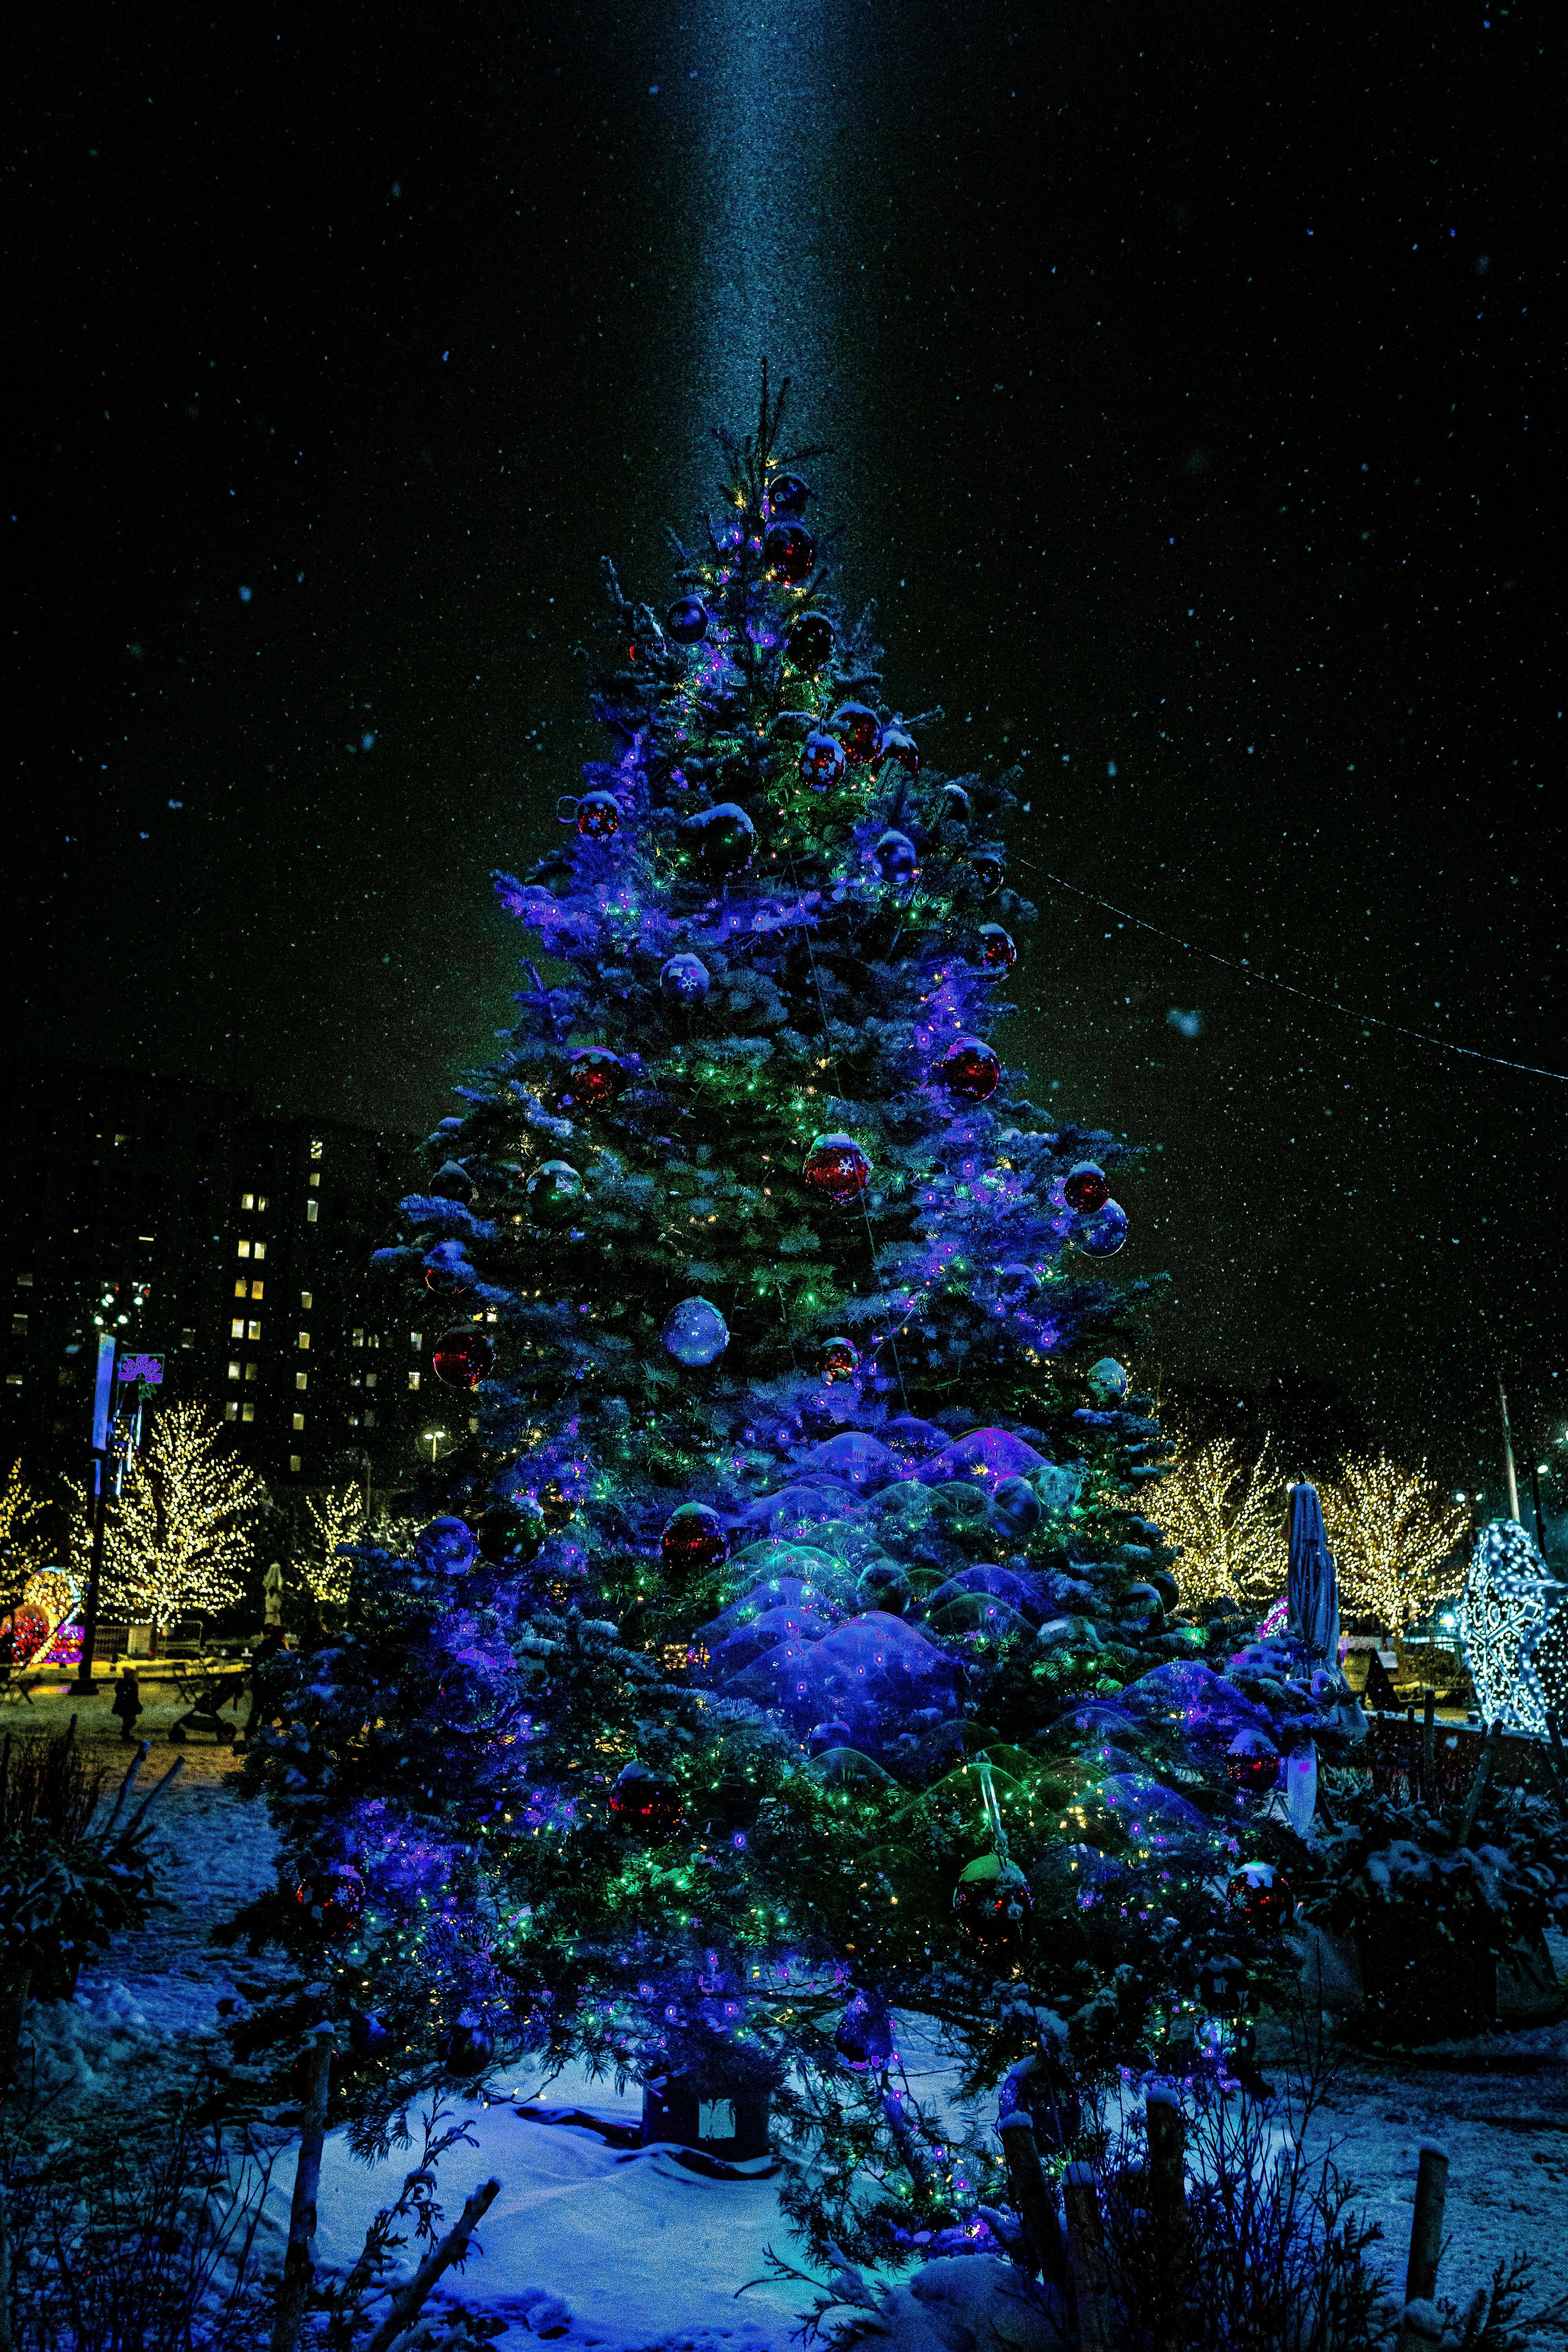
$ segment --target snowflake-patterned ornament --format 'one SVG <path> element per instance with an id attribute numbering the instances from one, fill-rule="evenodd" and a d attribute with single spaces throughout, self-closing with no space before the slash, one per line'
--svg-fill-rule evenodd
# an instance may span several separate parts
<path id="1" fill-rule="evenodd" d="M 1563 1704 L 1561 1693 L 1549 1696 L 1540 1668 L 1545 1664 L 1549 1674 L 1562 1651 L 1561 1623 L 1568 1589 L 1548 1574 L 1537 1547 L 1518 1521 L 1497 1518 L 1480 1531 L 1460 1602 L 1458 1629 L 1482 1721 L 1536 1734 L 1546 1733 L 1548 1711 Z"/>

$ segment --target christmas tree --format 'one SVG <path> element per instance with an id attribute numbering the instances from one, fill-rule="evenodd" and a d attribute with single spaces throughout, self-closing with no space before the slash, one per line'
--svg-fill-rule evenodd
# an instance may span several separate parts
<path id="1" fill-rule="evenodd" d="M 626 596 L 610 565 L 592 698 L 609 746 L 562 811 L 563 836 L 525 879 L 496 878 L 529 943 L 514 1016 L 429 1141 L 430 1174 L 379 1261 L 434 1342 L 432 1370 L 469 1404 L 459 1443 L 429 1474 L 434 1517 L 406 1560 L 362 1544 L 342 1639 L 268 1669 L 275 1720 L 252 1748 L 289 1839 L 289 1881 L 264 1925 L 298 1943 L 360 2060 L 356 2095 L 384 2111 L 435 2071 L 475 2074 L 527 2053 L 577 2056 L 644 2084 L 650 2134 L 691 2142 L 702 2102 L 728 2100 L 735 2158 L 765 2146 L 766 2118 L 827 2154 L 795 2207 L 815 2240 L 872 2252 L 958 2226 L 995 2187 L 995 2158 L 957 2148 L 900 2084 L 900 2015 L 945 2029 L 971 2086 L 1005 2080 L 1057 2148 L 1070 2137 L 1072 2069 L 1192 2051 L 1194 2021 L 1228 2018 L 1289 1908 L 1260 1805 L 1316 1712 L 1278 1644 L 1213 1670 L 1214 1629 L 1182 1622 L 1150 1499 L 1167 1446 L 1122 1367 L 1153 1282 L 1121 1278 L 1123 1142 L 1047 1119 L 996 1048 L 1026 903 L 1008 883 L 1004 831 L 1019 776 L 942 775 L 922 754 L 940 712 L 910 721 L 885 705 L 872 614 L 847 623 L 808 487 L 765 379 L 756 430 L 721 441 L 726 503 L 696 548 L 674 541 L 673 599 L 661 615 Z"/>

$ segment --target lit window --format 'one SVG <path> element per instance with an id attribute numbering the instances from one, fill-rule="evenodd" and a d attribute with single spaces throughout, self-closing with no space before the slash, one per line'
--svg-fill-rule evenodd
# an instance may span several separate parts
<path id="1" fill-rule="evenodd" d="M 258 1320 L 252 1320 L 247 1323 L 245 1335 L 248 1339 L 258 1340 L 261 1336 L 261 1323 Z"/>
<path id="2" fill-rule="evenodd" d="M 310 1188 L 314 1189 L 319 1189 L 321 1180 L 319 1171 L 312 1171 L 310 1175 L 308 1180 Z"/>
<path id="3" fill-rule="evenodd" d="M 367 1410 L 363 1417 L 364 1426 L 369 1427 L 374 1426 L 375 1417 L 374 1412 Z"/>
<path id="4" fill-rule="evenodd" d="M 267 1254 L 267 1245 L 264 1240 L 258 1240 L 255 1244 L 254 1253 L 256 1260 L 261 1260 L 265 1258 Z"/>
<path id="5" fill-rule="evenodd" d="M 301 1412 L 295 1412 L 292 1417 L 292 1427 L 295 1432 L 302 1432 L 305 1426 L 305 1415 Z"/>
<path id="6" fill-rule="evenodd" d="M 416 1350 L 422 1347 L 422 1334 L 414 1331 L 410 1336 L 411 1346 Z"/>
<path id="7" fill-rule="evenodd" d="M 231 1323 L 231 1338 L 237 1339 L 245 1336 L 243 1318 L 235 1318 Z"/>
<path id="8" fill-rule="evenodd" d="M 248 1287 L 247 1281 L 244 1278 L 239 1278 L 235 1285 L 235 1297 L 244 1298 L 248 1295 Z"/>
<path id="9" fill-rule="evenodd" d="M 412 1391 L 417 1391 L 420 1386 L 420 1373 L 418 1370 L 410 1370 L 407 1378 L 408 1388 Z"/>
<path id="10" fill-rule="evenodd" d="M 312 1294 L 309 1291 L 302 1291 L 300 1295 L 300 1304 L 302 1308 L 308 1311 L 312 1307 Z"/>
<path id="11" fill-rule="evenodd" d="M 351 1331 L 351 1343 L 354 1348 L 363 1348 L 365 1335 L 363 1328 L 356 1328 Z"/>
<path id="12" fill-rule="evenodd" d="M 298 1474 L 302 1470 L 302 1457 L 297 1454 L 291 1454 L 289 1458 L 289 1469 L 291 1473 Z"/>
<path id="13" fill-rule="evenodd" d="M 245 1423 L 254 1423 L 256 1412 L 255 1403 L 247 1401 L 243 1406 L 241 1412 L 241 1420 Z"/>
<path id="14" fill-rule="evenodd" d="M 239 1361 L 232 1359 L 227 1365 L 227 1378 L 232 1381 L 238 1381 L 241 1376 L 241 1367 Z"/>
<path id="15" fill-rule="evenodd" d="M 309 1349 L 310 1343 L 310 1336 L 309 1331 L 301 1329 L 298 1336 L 298 1345 L 300 1349 Z"/>
<path id="16" fill-rule="evenodd" d="M 14 1312 L 12 1318 L 12 1335 L 18 1337 L 26 1337 L 29 1326 L 29 1318 L 26 1312 Z"/>
<path id="17" fill-rule="evenodd" d="M 378 1377 L 376 1373 L 373 1371 L 365 1374 L 365 1383 L 367 1387 L 376 1385 Z"/>
<path id="18" fill-rule="evenodd" d="M 260 1300 L 264 1295 L 264 1282 L 258 1278 L 251 1283 L 251 1296 L 253 1299 Z"/>
<path id="19" fill-rule="evenodd" d="M 34 1275 L 29 1270 L 16 1273 L 16 1281 L 17 1286 L 34 1287 Z"/>
<path id="20" fill-rule="evenodd" d="M 252 1210 L 255 1205 L 255 1197 L 253 1193 L 246 1193 L 241 1196 L 240 1204 L 242 1209 L 247 1211 Z"/>
<path id="21" fill-rule="evenodd" d="M 319 1139 L 312 1139 L 310 1146 L 310 1157 L 311 1160 L 319 1160 L 322 1158 L 323 1150 L 323 1142 Z"/>
<path id="22" fill-rule="evenodd" d="M 256 1207 L 258 1212 L 265 1212 L 268 1206 L 268 1197 L 264 1194 L 257 1194 L 256 1199 Z"/>
<path id="23" fill-rule="evenodd" d="M 245 1375 L 247 1381 L 255 1381 L 258 1375 L 258 1365 L 253 1361 L 246 1363 Z"/>
<path id="24" fill-rule="evenodd" d="M 225 1405 L 225 1417 L 226 1421 L 234 1421 L 237 1419 L 238 1413 L 238 1405 L 237 1401 L 229 1400 Z"/>
<path id="25" fill-rule="evenodd" d="M 250 1257 L 252 1245 L 250 1240 L 242 1238 L 237 1242 L 237 1255 L 242 1259 Z"/>
<path id="26" fill-rule="evenodd" d="M 11 1372 L 6 1375 L 6 1384 L 19 1386 L 23 1384 L 23 1375 L 18 1372 Z"/>
<path id="27" fill-rule="evenodd" d="M 307 1222 L 313 1223 L 318 1222 L 318 1214 L 319 1203 L 313 1199 L 308 1199 L 306 1206 Z"/>
<path id="28" fill-rule="evenodd" d="M 308 1388 L 308 1373 L 302 1370 L 296 1372 L 295 1381 L 297 1390 L 303 1391 Z"/>

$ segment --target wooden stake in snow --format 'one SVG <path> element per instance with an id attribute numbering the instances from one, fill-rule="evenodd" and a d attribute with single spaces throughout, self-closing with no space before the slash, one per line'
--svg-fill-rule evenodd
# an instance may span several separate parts
<path id="1" fill-rule="evenodd" d="M 1097 2190 L 1091 2166 L 1076 2161 L 1068 2167 L 1064 2179 L 1064 2200 L 1067 2216 L 1068 2245 L 1076 2303 L 1080 2352 L 1112 2352 L 1110 2325 L 1109 2275 Z"/>
<path id="2" fill-rule="evenodd" d="M 1001 2120 L 999 2126 L 1014 2199 L 1043 2277 L 1058 2284 L 1065 2278 L 1066 2263 L 1060 2226 L 1055 2204 L 1046 2182 L 1034 2130 L 1026 2109 L 1016 2108 Z"/>
<path id="3" fill-rule="evenodd" d="M 1397 2352 L 1414 2352 L 1432 2339 L 1422 2332 L 1434 2297 L 1442 2244 L 1448 2160 L 1447 2154 L 1429 2143 L 1420 2148 L 1418 2169 L 1405 2294 L 1405 2312 L 1401 2326 Z"/>
<path id="4" fill-rule="evenodd" d="M 447 2269 L 465 2257 L 472 2232 L 500 2191 L 500 2182 L 491 2178 L 468 2199 L 458 2223 L 426 2258 L 410 2282 L 395 2294 L 387 2315 L 365 2346 L 365 2352 L 387 2352 L 398 2336 L 419 2313 L 433 2285 Z"/>
<path id="5" fill-rule="evenodd" d="M 317 2227 L 317 2203 L 328 2100 L 332 2040 L 331 2026 L 318 2024 L 310 2053 L 300 2144 L 291 2204 L 288 2247 L 277 2299 L 269 2352 L 297 2352 L 306 2305 L 314 2273 L 310 2249 Z"/>
<path id="6" fill-rule="evenodd" d="M 1468 1846 L 1480 1805 L 1489 1784 L 1496 1759 L 1497 1744 L 1501 1729 L 1500 1720 L 1495 1719 L 1486 1727 L 1479 1754 L 1466 1798 L 1459 1826 L 1458 1845 L 1462 1848 Z"/>
<path id="7" fill-rule="evenodd" d="M 1147 2093 L 1146 2103 L 1150 2213 L 1162 2294 L 1170 2310 L 1178 2305 L 1184 2285 L 1187 2257 L 1187 2214 L 1184 2199 L 1184 2123 L 1179 2097 L 1173 2088 L 1155 2086 Z"/>

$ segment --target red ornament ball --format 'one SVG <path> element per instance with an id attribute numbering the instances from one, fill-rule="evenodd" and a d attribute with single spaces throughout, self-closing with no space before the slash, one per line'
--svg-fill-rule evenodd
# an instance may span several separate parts
<path id="1" fill-rule="evenodd" d="M 471 1390 L 490 1372 L 494 1356 L 494 1344 L 482 1330 L 471 1325 L 453 1327 L 438 1338 L 433 1349 L 432 1367 L 437 1379 L 447 1385 Z"/>
<path id="2" fill-rule="evenodd" d="M 325 1935 L 336 1940 L 352 1936 L 363 1918 L 365 1895 L 364 1883 L 358 1870 L 345 1862 L 323 1864 L 310 1871 L 296 1885 L 295 1894 L 298 1906 Z"/>
<path id="3" fill-rule="evenodd" d="M 851 1205 L 864 1191 L 871 1171 L 870 1160 L 852 1137 L 843 1133 L 817 1135 L 808 1151 L 802 1167 L 802 1179 L 807 1192 L 837 1208 Z"/>
<path id="4" fill-rule="evenodd" d="M 764 542 L 764 560 L 767 567 L 784 586 L 795 586 L 804 582 L 814 567 L 816 561 L 815 543 L 809 532 L 798 521 L 778 521 L 769 527 Z"/>
<path id="5" fill-rule="evenodd" d="M 1230 1906 L 1250 1926 L 1270 1935 L 1281 1931 L 1293 1915 L 1295 1899 L 1289 1881 L 1285 1873 L 1264 1862 L 1248 1862 L 1230 1878 L 1227 1893 Z"/>
<path id="6" fill-rule="evenodd" d="M 824 1379 L 830 1384 L 842 1381 L 852 1381 L 859 1370 L 862 1360 L 860 1350 L 847 1336 L 836 1335 L 824 1340 L 822 1351 Z"/>
<path id="7" fill-rule="evenodd" d="M 841 779 L 847 761 L 845 747 L 837 737 L 823 730 L 815 730 L 806 738 L 800 755 L 799 769 L 802 778 L 816 791 L 826 791 Z"/>
<path id="8" fill-rule="evenodd" d="M 982 1039 L 967 1035 L 957 1038 L 938 1066 L 937 1075 L 955 1100 L 976 1104 L 986 1099 L 995 1091 L 1001 1075 L 998 1057 Z"/>
<path id="9" fill-rule="evenodd" d="M 862 764 L 875 758 L 880 743 L 882 730 L 875 711 L 863 703 L 851 701 L 841 705 L 832 715 L 831 724 L 837 732 L 851 764 Z"/>
<path id="10" fill-rule="evenodd" d="M 667 610 L 665 625 L 668 635 L 679 645 L 695 645 L 707 637 L 709 615 L 700 599 L 692 594 L 677 599 Z"/>
<path id="11" fill-rule="evenodd" d="M 1102 1169 L 1092 1161 L 1080 1161 L 1072 1168 L 1064 1181 L 1063 1192 L 1067 1205 L 1078 1214 L 1093 1215 L 1100 1211 L 1110 1198 L 1109 1181 Z"/>
<path id="12" fill-rule="evenodd" d="M 879 756 L 885 760 L 892 760 L 912 778 L 919 775 L 921 763 L 919 749 L 911 734 L 900 721 L 896 720 L 882 729 L 879 747 Z"/>
<path id="13" fill-rule="evenodd" d="M 1034 1897 L 1019 1866 L 992 1853 L 978 1857 L 963 1872 L 953 1895 L 953 1910 L 960 1933 L 968 1946 L 981 1957 L 994 1962 L 1012 1963 L 1020 1957 L 1027 1941 Z"/>
<path id="14" fill-rule="evenodd" d="M 1010 934 L 1000 924 L 990 923 L 981 926 L 978 936 L 981 969 L 985 976 L 999 978 L 1011 971 L 1017 961 L 1017 949 Z"/>
<path id="15" fill-rule="evenodd" d="M 431 1294 L 437 1297 L 450 1297 L 468 1285 L 449 1264 L 438 1259 L 426 1260 L 423 1272 L 425 1286 Z"/>
<path id="16" fill-rule="evenodd" d="M 773 520 L 796 517 L 802 513 L 807 499 L 812 494 L 808 485 L 798 476 L 787 471 L 781 471 L 773 477 L 767 487 L 765 499 L 768 515 Z"/>
<path id="17" fill-rule="evenodd" d="M 582 795 L 577 803 L 576 823 L 578 833 L 585 838 L 599 840 L 610 838 L 619 832 L 622 819 L 621 808 L 614 793 L 605 790 L 595 790 Z"/>
<path id="18" fill-rule="evenodd" d="M 820 613 L 807 612 L 800 617 L 789 633 L 784 649 L 791 665 L 805 675 L 814 675 L 825 666 L 833 652 L 834 635 L 831 623 Z"/>
<path id="19" fill-rule="evenodd" d="M 610 1790 L 609 1810 L 617 1822 L 642 1836 L 660 1840 L 675 1835 L 684 1824 L 685 1808 L 679 1790 L 671 1780 L 634 1761 L 624 1768 Z"/>
<path id="20" fill-rule="evenodd" d="M 666 1570 L 679 1575 L 718 1565 L 728 1556 L 728 1537 L 719 1515 L 709 1506 L 694 1502 L 680 1506 L 672 1515 L 663 1529 L 660 1541 L 661 1555 Z"/>
<path id="21" fill-rule="evenodd" d="M 555 1098 L 559 1110 L 607 1110 L 615 1106 L 629 1076 L 625 1066 L 614 1053 L 599 1046 L 576 1049 L 570 1056 L 565 1080 Z"/>
<path id="22" fill-rule="evenodd" d="M 1245 1792 L 1261 1795 L 1273 1788 L 1278 1780 L 1280 1762 L 1279 1752 L 1268 1735 L 1255 1727 L 1241 1730 L 1228 1746 L 1226 1769 L 1232 1785 Z"/>

